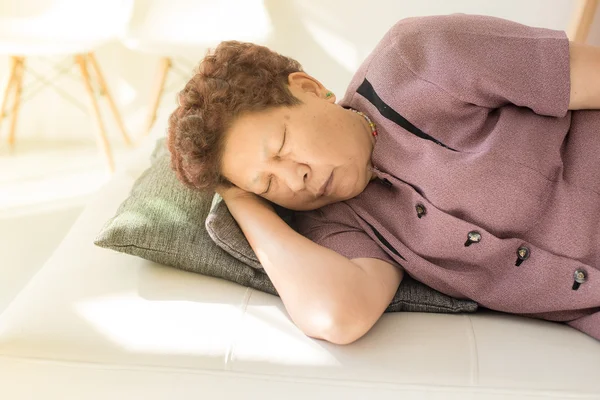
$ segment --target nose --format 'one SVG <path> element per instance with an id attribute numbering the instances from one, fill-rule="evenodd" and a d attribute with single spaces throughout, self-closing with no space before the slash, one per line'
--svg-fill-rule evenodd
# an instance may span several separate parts
<path id="1" fill-rule="evenodd" d="M 277 173 L 282 181 L 294 192 L 298 192 L 306 188 L 306 183 L 309 177 L 310 169 L 306 164 L 299 163 L 291 161 L 281 163 L 278 167 Z"/>

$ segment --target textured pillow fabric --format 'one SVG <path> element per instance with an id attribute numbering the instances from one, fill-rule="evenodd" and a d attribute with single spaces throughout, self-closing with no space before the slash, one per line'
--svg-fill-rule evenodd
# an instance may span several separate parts
<path id="1" fill-rule="evenodd" d="M 165 138 L 160 138 L 151 157 L 151 166 L 136 181 L 129 196 L 119 207 L 115 216 L 106 223 L 94 242 L 98 246 L 133 255 L 184 270 L 224 279 L 274 295 L 278 294 L 270 279 L 261 266 L 239 227 L 219 197 L 189 189 L 179 182 L 170 167 L 170 155 L 166 146 Z M 478 305 L 472 301 L 455 299 L 440 293 L 406 276 L 385 312 L 402 311 L 431 312 L 475 312 Z M 293 227 L 293 220 L 289 211 L 282 209 L 278 213 Z"/>
<path id="2" fill-rule="evenodd" d="M 103 227 L 94 242 L 98 246 L 133 255 L 184 270 L 224 279 L 271 294 L 277 295 L 276 290 L 264 272 L 254 269 L 232 257 L 216 245 L 205 230 L 204 223 L 209 212 L 213 196 L 189 189 L 179 182 L 170 167 L 170 155 L 166 146 L 165 138 L 160 138 L 150 158 L 152 165 L 135 182 L 128 198 L 121 204 L 116 213 Z"/>
<path id="3" fill-rule="evenodd" d="M 210 212 L 206 220 L 206 228 L 208 233 L 218 246 L 237 259 L 254 268 L 263 269 L 261 264 L 239 226 L 229 211 L 225 203 L 222 199 L 219 194 L 215 194 L 213 200 Z M 276 212 L 290 227 L 294 228 L 293 212 L 274 205 Z"/>

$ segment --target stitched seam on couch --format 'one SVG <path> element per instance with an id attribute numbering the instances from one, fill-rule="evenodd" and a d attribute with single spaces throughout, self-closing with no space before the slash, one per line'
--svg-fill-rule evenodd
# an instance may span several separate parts
<path id="1" fill-rule="evenodd" d="M 180 367 L 158 367 L 154 365 L 134 364 L 127 365 L 88 361 L 55 359 L 4 355 L 0 354 L 0 359 L 43 364 L 52 364 L 70 368 L 80 367 L 118 371 L 144 372 L 148 371 L 157 372 L 182 373 L 193 375 L 211 375 L 238 376 L 242 378 L 252 378 L 270 381 L 281 381 L 293 383 L 319 383 L 323 385 L 364 387 L 376 389 L 421 390 L 428 392 L 442 392 L 461 393 L 467 391 L 471 393 L 487 393 L 512 395 L 517 394 L 529 394 L 538 396 L 542 395 L 546 398 L 567 399 L 597 399 L 598 392 L 584 392 L 562 391 L 556 390 L 551 392 L 547 389 L 531 389 L 527 390 L 509 389 L 502 389 L 495 387 L 487 387 L 489 388 L 453 385 L 428 385 L 408 384 L 385 381 L 359 381 L 354 378 L 343 379 L 287 376 L 270 374 L 259 374 L 247 372 L 235 372 L 223 370 L 195 369 Z"/>

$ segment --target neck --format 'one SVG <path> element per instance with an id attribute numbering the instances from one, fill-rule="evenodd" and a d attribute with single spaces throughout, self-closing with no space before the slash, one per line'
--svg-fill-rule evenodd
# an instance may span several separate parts
<path id="1" fill-rule="evenodd" d="M 361 115 L 354 112 L 350 110 L 346 110 L 358 121 L 358 123 L 362 126 L 365 138 L 368 138 L 370 146 L 369 151 L 369 159 L 367 167 L 367 171 L 369 178 L 369 182 L 377 178 L 377 176 L 373 170 L 373 166 L 371 158 L 377 138 L 373 134 L 373 130 L 368 121 Z"/>
<path id="2" fill-rule="evenodd" d="M 359 122 L 363 129 L 362 130 L 365 134 L 366 137 L 368 137 L 371 144 L 371 152 L 376 142 L 376 138 L 373 134 L 373 130 L 370 125 L 367 119 L 363 116 L 353 111 L 349 110 L 346 110 L 353 115 L 355 119 Z"/>

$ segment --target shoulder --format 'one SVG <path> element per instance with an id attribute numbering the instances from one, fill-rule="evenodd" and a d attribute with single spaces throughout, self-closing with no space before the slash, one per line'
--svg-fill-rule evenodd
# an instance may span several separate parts
<path id="1" fill-rule="evenodd" d="M 434 53 L 429 49 L 439 47 L 450 48 L 454 45 L 468 45 L 473 46 L 478 37 L 519 38 L 529 38 L 556 37 L 558 31 L 546 28 L 526 25 L 518 22 L 494 16 L 474 14 L 456 13 L 445 15 L 437 15 L 405 18 L 400 20 L 390 29 L 388 33 L 392 42 L 403 47 L 412 48 L 427 46 L 426 53 Z"/>
<path id="2" fill-rule="evenodd" d="M 502 32 L 508 34 L 512 33 L 518 35 L 520 30 L 537 29 L 543 30 L 545 28 L 537 28 L 529 26 L 510 20 L 498 17 L 487 15 L 459 13 L 452 13 L 454 14 L 421 16 L 404 18 L 395 23 L 390 30 L 390 34 L 394 36 L 401 34 L 425 35 L 433 33 L 453 32 L 484 33 L 486 32 L 491 34 Z"/>

